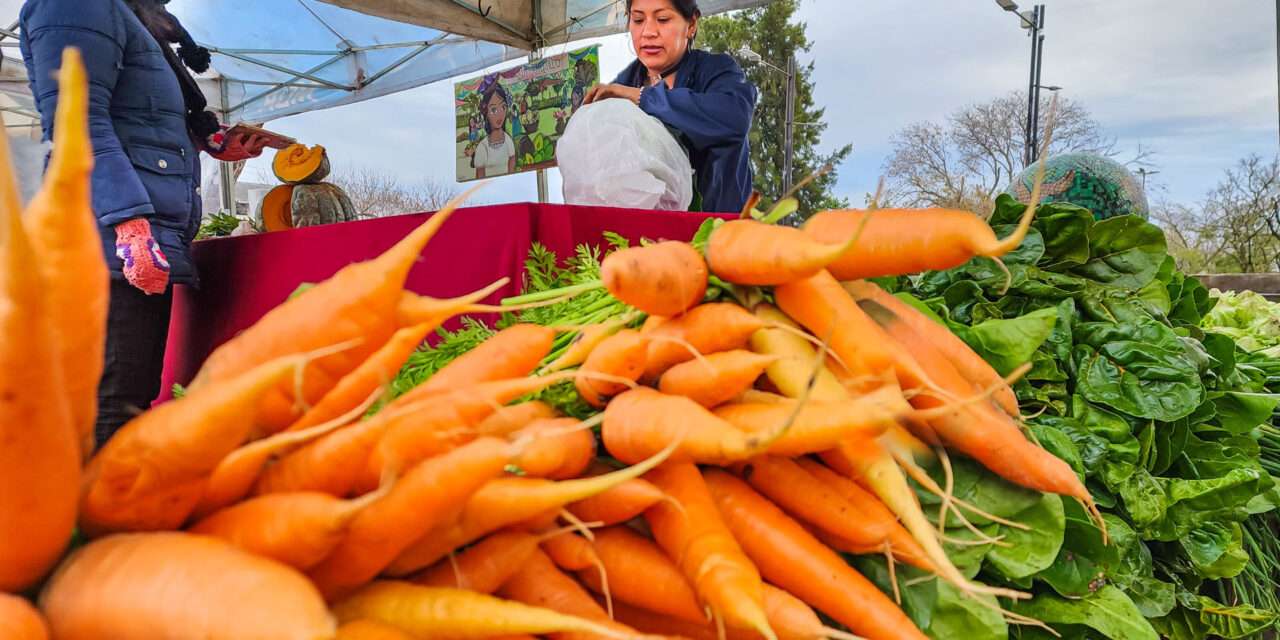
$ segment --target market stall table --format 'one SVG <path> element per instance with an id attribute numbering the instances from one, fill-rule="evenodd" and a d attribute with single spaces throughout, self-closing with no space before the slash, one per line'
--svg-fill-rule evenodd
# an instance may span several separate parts
<path id="1" fill-rule="evenodd" d="M 212 239 L 195 243 L 192 253 L 201 278 L 200 288 L 178 287 L 175 292 L 161 400 L 167 398 L 173 383 L 188 383 L 210 351 L 251 325 L 284 300 L 302 284 L 321 281 L 349 263 L 374 258 L 428 218 L 428 212 L 240 237 Z M 601 244 L 605 230 L 617 233 L 635 242 L 642 238 L 689 239 L 708 215 L 521 203 L 460 209 L 440 231 L 408 276 L 406 289 L 425 295 L 451 297 L 474 291 L 506 276 L 512 280 L 487 300 L 494 303 L 519 291 L 524 261 L 533 242 L 541 243 L 562 257 L 570 256 L 578 244 Z"/>

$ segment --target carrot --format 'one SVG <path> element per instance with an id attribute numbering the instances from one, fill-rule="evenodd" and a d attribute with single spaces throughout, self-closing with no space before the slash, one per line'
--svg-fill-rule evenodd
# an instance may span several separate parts
<path id="1" fill-rule="evenodd" d="M 997 410 L 994 405 L 986 402 L 959 408 L 929 422 L 947 444 L 977 460 L 993 472 L 1011 482 L 1031 489 L 1073 497 L 1081 502 L 1098 522 L 1102 522 L 1090 494 L 1070 465 L 1029 440 L 1009 416 Z M 939 350 L 905 323 L 890 322 L 886 326 L 893 338 L 905 347 L 917 361 L 928 367 L 943 388 L 954 393 L 963 393 L 972 387 Z M 922 394 L 913 399 L 914 404 L 927 406 L 938 403 L 937 399 Z M 871 309 L 879 315 L 883 307 Z M 866 301 L 869 306 L 877 303 Z"/>
<path id="2" fill-rule="evenodd" d="M 378 581 L 366 587 L 333 608 L 340 621 L 370 619 L 390 624 L 416 637 L 431 638 L 482 638 L 503 634 L 521 633 L 540 634 L 567 631 L 599 634 L 610 638 L 627 639 L 635 635 L 621 632 L 596 622 L 468 591 L 435 587 L 426 587 L 398 581 Z"/>
<path id="3" fill-rule="evenodd" d="M 556 411 L 544 402 L 538 401 L 528 401 L 517 404 L 502 407 L 476 425 L 477 433 L 486 435 L 505 436 L 520 429 L 537 420 L 552 418 L 556 417 Z"/>
<path id="4" fill-rule="evenodd" d="M 485 308 L 479 302 L 503 287 L 509 282 L 509 278 L 504 277 L 476 291 L 455 298 L 439 299 L 420 295 L 407 291 L 402 292 L 397 309 L 398 321 L 400 325 L 406 327 L 424 323 L 436 328 L 450 317 L 470 312 L 478 311 L 477 307 Z"/>
<path id="5" fill-rule="evenodd" d="M 842 282 L 843 287 L 858 300 L 872 300 L 881 305 L 891 313 L 894 320 L 903 322 L 940 351 L 962 376 L 971 382 L 973 387 L 980 389 L 995 389 L 993 398 L 1006 413 L 1015 417 L 1019 415 L 1018 401 L 1011 387 L 994 368 L 973 351 L 968 345 L 944 326 L 939 324 L 907 303 L 888 293 L 873 283 L 865 281 Z M 873 315 L 873 319 L 880 320 Z"/>
<path id="6" fill-rule="evenodd" d="M 789 593 L 770 584 L 765 583 L 765 605 L 771 625 L 777 630 L 780 639 L 791 640 L 812 640 L 828 638 L 839 640 L 858 640 L 856 635 L 827 627 L 810 607 L 802 601 Z"/>
<path id="7" fill-rule="evenodd" d="M 325 559 L 342 541 L 351 523 L 361 510 L 382 497 L 386 490 L 347 501 L 323 493 L 309 492 L 271 494 L 254 498 L 217 512 L 189 527 L 190 532 L 224 539 L 242 549 L 301 570 L 309 569 Z"/>
<path id="8" fill-rule="evenodd" d="M 613 526 L 595 531 L 595 540 L 588 544 L 604 568 L 604 572 L 610 579 L 610 592 L 615 600 L 688 622 L 707 623 L 708 619 L 690 582 L 677 564 L 653 540 L 643 537 L 627 527 Z M 599 572 L 592 569 L 584 569 L 577 572 L 582 581 L 598 593 L 604 592 Z"/>
<path id="9" fill-rule="evenodd" d="M 287 355 L 302 353 L 356 340 L 357 346 L 311 362 L 301 377 L 301 397 L 296 397 L 294 380 L 283 381 L 264 405 L 264 414 L 258 422 L 270 431 L 287 426 L 386 342 L 398 327 L 396 311 L 406 277 L 425 246 L 468 194 L 464 194 L 452 201 L 381 256 L 369 261 L 349 265 L 302 295 L 289 299 L 268 313 L 254 325 L 219 347 L 209 356 L 189 387 L 190 391 L 233 378 L 265 362 Z"/>
<path id="10" fill-rule="evenodd" d="M 336 640 L 414 640 L 414 637 L 392 626 L 383 623 L 370 620 L 360 619 L 343 624 L 337 631 Z"/>
<path id="11" fill-rule="evenodd" d="M 600 522 L 606 526 L 625 522 L 638 516 L 654 504 L 664 499 L 666 495 L 651 483 L 641 478 L 636 478 L 622 483 L 601 493 L 570 504 L 566 507 L 573 515 L 585 522 Z M 599 475 L 605 473 L 613 469 L 596 462 L 588 470 L 588 475 Z"/>
<path id="12" fill-rule="evenodd" d="M 873 212 L 856 210 L 828 211 L 813 215 L 804 226 L 804 232 L 814 238 L 827 242 L 840 242 L 862 229 L 854 247 L 828 266 L 828 270 L 842 280 L 917 273 L 921 271 L 951 269 L 979 256 L 998 258 L 1019 246 L 1029 231 L 1039 197 L 1044 168 L 1041 163 L 1031 200 L 1014 232 L 1002 240 L 997 238 L 986 221 L 970 212 L 943 208 L 915 209 L 877 209 Z"/>
<path id="13" fill-rule="evenodd" d="M 730 283 L 756 286 L 784 284 L 809 277 L 841 257 L 857 239 L 857 229 L 852 229 L 846 237 L 839 240 L 819 239 L 798 229 L 769 224 L 749 219 L 742 219 L 724 222 L 711 233 L 706 248 L 707 261 L 713 274 Z"/>
<path id="14" fill-rule="evenodd" d="M 478 383 L 522 377 L 530 374 L 551 350 L 555 334 L 554 329 L 532 324 L 517 324 L 502 330 L 482 343 L 438 370 L 422 384 L 407 393 L 408 399 L 415 399 L 427 394 L 456 389 Z"/>
<path id="15" fill-rule="evenodd" d="M 491 595 L 516 572 L 538 549 L 539 539 L 531 534 L 515 531 L 505 531 L 493 534 L 454 557 L 444 559 L 413 577 L 411 582 L 424 586 L 458 588 Z"/>
<path id="16" fill-rule="evenodd" d="M 457 520 L 440 529 L 422 535 L 386 568 L 388 575 L 396 576 L 406 575 L 434 563 L 455 549 L 503 527 L 536 517 L 552 509 L 558 510 L 567 504 L 603 492 L 609 488 L 645 473 L 669 457 L 675 447 L 668 447 L 653 456 L 633 466 L 599 476 L 557 482 L 532 478 L 501 478 L 489 481 L 467 500 Z"/>
<path id="17" fill-rule="evenodd" d="M 582 427 L 580 422 L 571 418 L 555 418 L 536 421 L 510 435 L 512 441 L 527 438 L 532 441 L 513 462 L 527 477 L 544 478 L 555 480 L 565 480 L 577 477 L 588 467 L 596 452 L 595 438 L 590 429 Z"/>
<path id="18" fill-rule="evenodd" d="M 206 638 L 212 640 L 276 639 L 319 640 L 333 637 L 335 625 L 316 589 L 298 572 L 276 562 L 240 550 L 221 540 L 184 533 L 165 532 L 145 534 L 122 534 L 98 540 L 72 554 L 54 574 L 40 596 L 40 607 L 49 620 L 52 636 L 61 640 L 149 640 L 155 638 Z"/>
<path id="19" fill-rule="evenodd" d="M 345 415 L 336 417 L 327 423 L 323 423 L 297 431 L 285 431 L 240 447 L 224 458 L 212 472 L 204 486 L 202 497 L 192 512 L 192 517 L 201 518 L 233 504 L 248 495 L 261 472 L 271 458 L 323 436 L 357 418 L 378 397 L 374 391 L 364 403 L 353 408 Z"/>
<path id="20" fill-rule="evenodd" d="M 921 546 L 901 524 L 891 510 L 872 494 L 852 480 L 809 458 L 797 459 L 797 464 L 820 482 L 830 488 L 852 505 L 859 509 L 871 519 L 888 523 L 889 530 L 886 540 L 894 558 L 931 573 L 937 573 L 936 566 Z M 848 546 L 841 551 L 864 554 L 879 551 L 864 546 Z"/>
<path id="21" fill-rule="evenodd" d="M 9 640 L 48 640 L 49 636 L 48 626 L 39 612 L 26 600 L 20 597 L 0 592 L 0 636 Z"/>
<path id="22" fill-rule="evenodd" d="M 753 333 L 764 327 L 764 323 L 740 306 L 727 303 L 710 303 L 700 305 L 679 316 L 661 323 L 645 334 L 651 338 L 646 359 L 645 380 L 657 380 L 661 374 L 674 365 L 694 359 L 694 354 L 688 349 L 691 345 L 698 353 L 707 354 L 742 348 Z"/>
<path id="23" fill-rule="evenodd" d="M 548 536 L 540 542 L 540 547 L 553 561 L 560 568 L 567 571 L 578 571 L 598 567 L 600 562 L 591 542 L 582 536 L 567 531 Z"/>
<path id="24" fill-rule="evenodd" d="M 509 443 L 495 438 L 481 438 L 440 456 L 423 461 L 396 482 L 390 492 L 361 511 L 350 525 L 348 535 L 329 557 L 308 572 L 311 579 L 329 599 L 339 597 L 366 583 L 383 570 L 405 549 L 458 509 L 487 481 L 498 476 L 514 453 Z"/>
<path id="25" fill-rule="evenodd" d="M 828 272 L 822 271 L 815 276 L 775 288 L 775 298 L 781 310 L 808 329 L 815 335 L 829 337 L 831 351 L 856 375 L 876 376 L 892 372 L 906 389 L 915 390 L 923 389 L 940 390 L 926 371 L 872 319 L 863 312 L 850 296 Z"/>
<path id="26" fill-rule="evenodd" d="M 777 308 L 767 304 L 760 304 L 755 307 L 753 314 L 764 323 L 771 325 L 758 330 L 751 335 L 749 343 L 752 351 L 777 358 L 765 370 L 770 381 L 786 396 L 798 397 L 807 384 L 812 372 L 815 349 L 800 336 L 779 327 L 788 327 L 799 330 L 799 326 Z M 822 368 L 813 383 L 812 398 L 819 401 L 844 399 L 847 395 L 844 388 L 832 372 Z"/>
<path id="27" fill-rule="evenodd" d="M 92 536 L 117 531 L 172 529 L 184 522 L 203 495 L 207 477 L 225 457 L 245 441 L 259 412 L 259 399 L 305 363 L 303 356 L 286 356 L 267 363 L 235 379 L 193 390 L 182 398 L 158 406 L 125 424 L 89 462 L 80 495 L 80 527 Z"/>
<path id="28" fill-rule="evenodd" d="M 635 631 L 612 620 L 608 615 L 577 582 L 559 570 L 547 555 L 538 549 L 531 556 L 498 591 L 499 595 L 514 601 L 558 612 L 594 622 L 628 636 L 640 635 Z M 555 640 L 594 640 L 602 637 L 594 633 L 554 633 L 549 636 Z"/>
<path id="29" fill-rule="evenodd" d="M 672 367 L 661 376 L 659 388 L 664 394 L 686 396 L 704 407 L 711 408 L 726 402 L 752 386 L 755 381 L 776 358 L 743 350 L 732 350 L 708 355 L 703 361 L 690 361 Z"/>
<path id="30" fill-rule="evenodd" d="M 328 422 L 358 406 L 371 394 L 389 384 L 412 353 L 435 327 L 429 322 L 401 328 L 380 348 L 351 372 L 345 376 L 309 410 L 284 430 L 288 432 L 300 431 L 316 425 Z"/>
<path id="31" fill-rule="evenodd" d="M 48 321 L 51 316 L 72 310 L 52 310 L 35 251 L 23 227 L 7 138 L 0 141 L 0 336 L 0 420 L 0 486 L 5 494 L 0 504 L 0 591 L 18 591 L 31 585 L 51 568 L 65 548 L 75 523 L 81 456 L 80 436 L 64 393 L 62 364 L 57 351 L 60 332 Z"/>
<path id="32" fill-rule="evenodd" d="M 589 373 L 600 372 L 630 380 L 638 380 L 644 372 L 649 345 L 648 339 L 634 330 L 624 329 L 605 339 L 591 351 L 579 369 L 579 375 L 575 377 L 575 387 L 584 400 L 593 406 L 599 407 L 604 406 L 606 398 L 613 396 L 626 390 L 626 386 L 618 382 L 613 382 L 590 378 Z"/>
<path id="33" fill-rule="evenodd" d="M 837 534 L 864 549 L 883 549 L 887 544 L 892 526 L 896 521 L 890 513 L 870 513 L 863 510 L 861 505 L 850 502 L 834 489 L 811 474 L 792 459 L 773 456 L 761 456 L 746 464 L 736 466 L 735 470 L 756 490 L 797 519 L 807 522 L 823 530 Z"/>
<path id="34" fill-rule="evenodd" d="M 706 485 L 725 523 L 765 578 L 859 634 L 875 640 L 923 639 L 927 638 L 889 598 L 797 523 L 739 479 L 719 470 L 712 469 L 705 472 Z"/>
<path id="35" fill-rule="evenodd" d="M 344 497 L 361 485 L 370 488 L 379 485 L 384 467 L 389 471 L 405 468 L 413 463 L 471 439 L 479 429 L 468 427 L 491 415 L 495 409 L 505 403 L 566 378 L 568 374 L 553 374 L 548 376 L 488 382 L 448 393 L 414 399 L 407 394 L 396 399 L 371 418 L 328 435 L 284 457 L 265 471 L 255 486 L 255 493 L 316 490 Z M 377 460 L 369 460 L 385 435 L 399 431 L 379 456 Z"/>
<path id="36" fill-rule="evenodd" d="M 781 402 L 765 403 L 739 403 L 723 405 L 714 411 L 714 415 L 749 434 L 768 434 L 794 415 L 789 430 L 766 448 L 770 454 L 784 456 L 796 456 L 826 450 L 851 437 L 874 437 L 884 432 L 888 425 L 912 411 L 897 388 L 888 386 L 859 397 L 836 402 L 810 402 L 802 405 L 798 400 L 787 399 Z"/>
<path id="37" fill-rule="evenodd" d="M 556 359 L 542 367 L 541 372 L 548 373 L 579 365 L 583 363 L 594 349 L 607 338 L 624 328 L 630 318 L 616 318 L 609 321 L 581 327 L 568 348 Z"/>
<path id="38" fill-rule="evenodd" d="M 109 295 L 109 277 L 90 197 L 91 175 L 94 163 L 88 128 L 88 84 L 79 49 L 66 48 L 59 74 L 59 95 L 53 130 L 54 142 L 44 183 L 29 205 L 24 219 L 33 244 L 37 247 L 40 259 L 30 264 L 38 268 L 46 284 L 50 308 L 63 311 L 45 316 L 55 334 L 54 347 L 64 375 L 62 395 L 69 400 L 70 412 L 86 459 L 94 449 L 93 427 L 97 409 L 97 386 L 102 371 Z"/>
<path id="39" fill-rule="evenodd" d="M 763 588 L 760 575 L 722 520 L 705 483 L 696 466 L 687 462 L 673 462 L 657 468 L 646 477 L 683 508 L 679 510 L 669 503 L 659 503 L 646 512 L 645 516 L 656 541 L 676 562 L 703 602 L 730 625 L 754 630 L 771 640 L 777 638 L 768 623 L 763 607 Z"/>
<path id="40" fill-rule="evenodd" d="M 621 249 L 610 253 L 601 264 L 601 280 L 607 290 L 616 298 L 648 314 L 662 316 L 674 316 L 685 312 L 701 302 L 706 290 L 708 275 L 706 262 L 692 246 L 685 242 L 667 241 L 646 246 Z"/>

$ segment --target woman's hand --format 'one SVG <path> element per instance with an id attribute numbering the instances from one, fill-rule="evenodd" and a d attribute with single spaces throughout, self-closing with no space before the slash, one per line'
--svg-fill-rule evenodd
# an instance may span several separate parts
<path id="1" fill-rule="evenodd" d="M 209 154 L 216 159 L 228 162 L 235 162 L 257 157 L 262 153 L 268 142 L 268 138 L 247 132 L 228 137 L 225 129 L 218 134 L 214 134 L 213 138 L 222 138 L 220 143 L 215 144 L 217 140 L 211 140 L 209 144 Z"/>
<path id="2" fill-rule="evenodd" d="M 621 98 L 629 100 L 635 104 L 639 104 L 641 92 L 639 88 L 631 87 L 619 84 L 597 84 L 588 90 L 584 99 L 584 104 L 589 104 L 601 100 L 612 98 Z"/>

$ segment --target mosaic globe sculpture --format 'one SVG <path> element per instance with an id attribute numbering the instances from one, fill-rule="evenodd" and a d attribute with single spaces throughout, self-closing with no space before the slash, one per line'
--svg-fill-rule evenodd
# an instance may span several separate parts
<path id="1" fill-rule="evenodd" d="M 1096 219 L 1104 219 L 1116 216 L 1130 214 L 1148 218 L 1148 204 L 1143 188 L 1134 175 L 1122 165 L 1104 156 L 1087 153 L 1070 153 L 1052 157 L 1046 160 L 1046 171 L 1042 191 L 1042 202 L 1066 202 L 1092 210 Z M 1007 191 L 1021 202 L 1029 202 L 1035 174 L 1035 166 L 1025 170 L 1015 178 Z"/>

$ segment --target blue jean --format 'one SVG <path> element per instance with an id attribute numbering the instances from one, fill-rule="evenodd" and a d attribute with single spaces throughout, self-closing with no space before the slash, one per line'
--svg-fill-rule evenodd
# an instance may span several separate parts
<path id="1" fill-rule="evenodd" d="M 95 425 L 96 444 L 99 448 L 125 423 L 148 408 L 159 394 L 172 304 L 172 287 L 160 295 L 147 295 L 121 279 L 112 278 L 111 283 L 107 335 L 104 356 L 104 370 L 98 387 L 98 412 Z"/>

